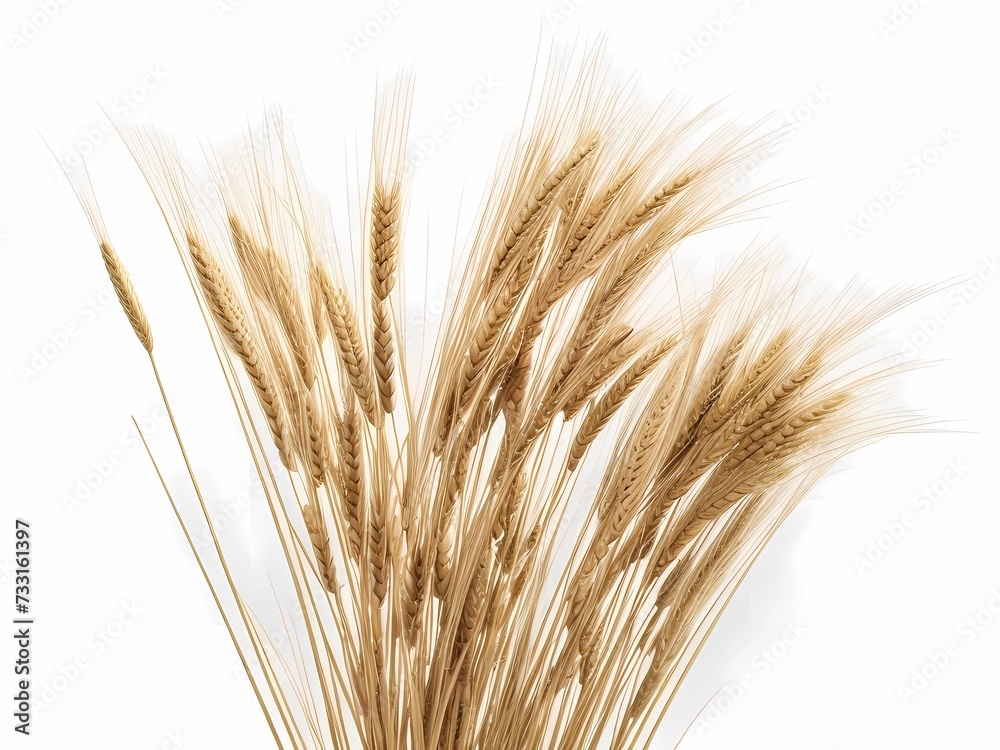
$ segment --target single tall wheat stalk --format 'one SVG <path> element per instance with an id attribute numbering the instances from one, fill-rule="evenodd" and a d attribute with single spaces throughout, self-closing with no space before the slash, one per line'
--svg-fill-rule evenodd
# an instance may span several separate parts
<path id="1" fill-rule="evenodd" d="M 909 297 L 874 298 L 850 289 L 828 303 L 801 301 L 798 283 L 773 271 L 773 253 L 751 252 L 721 275 L 707 293 L 682 293 L 674 270 L 685 239 L 743 216 L 749 195 L 732 192 L 747 160 L 770 141 L 729 122 L 713 126 L 714 109 L 689 117 L 670 102 L 654 108 L 610 80 L 598 49 L 576 64 L 554 62 L 538 93 L 536 108 L 501 160 L 466 251 L 453 272 L 455 292 L 421 378 L 408 368 L 403 310 L 404 215 L 409 185 L 403 170 L 411 86 L 405 77 L 383 87 L 377 108 L 369 179 L 353 268 L 342 269 L 321 204 L 309 195 L 279 122 L 270 122 L 273 138 L 245 149 L 241 172 L 209 207 L 168 139 L 147 131 L 130 136 L 130 146 L 157 198 L 208 327 L 266 497 L 287 578 L 304 615 L 295 635 L 294 666 L 271 641 L 243 597 L 186 452 L 182 453 L 214 544 L 204 555 L 190 541 L 192 523 L 165 488 L 239 653 L 277 745 L 283 748 L 648 748 L 687 671 L 732 593 L 780 523 L 830 466 L 846 453 L 914 422 L 875 408 L 891 387 L 892 369 L 856 364 L 859 337 Z M 150 324 L 104 226 L 85 172 L 74 179 L 123 309 L 156 369 Z M 273 475 L 275 453 L 287 477 Z"/>

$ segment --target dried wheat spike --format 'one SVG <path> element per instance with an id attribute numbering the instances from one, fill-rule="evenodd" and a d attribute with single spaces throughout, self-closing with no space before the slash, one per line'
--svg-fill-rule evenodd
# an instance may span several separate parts
<path id="1" fill-rule="evenodd" d="M 330 443 L 326 425 L 323 417 L 324 409 L 315 392 L 308 392 L 304 400 L 308 438 L 308 449 L 305 457 L 314 486 L 319 487 L 323 485 L 330 467 L 330 458 L 329 453 Z"/>
<path id="2" fill-rule="evenodd" d="M 187 240 L 189 253 L 208 306 L 219 328 L 226 340 L 242 362 L 257 395 L 282 462 L 289 469 L 295 471 L 289 420 L 280 396 L 274 386 L 272 376 L 258 354 L 254 338 L 239 301 L 224 271 L 196 237 L 190 235 Z"/>
<path id="3" fill-rule="evenodd" d="M 423 551 L 419 545 L 415 545 L 406 556 L 406 568 L 402 576 L 403 602 L 402 606 L 404 629 L 411 644 L 420 626 L 419 612 L 423 603 L 426 583 Z"/>
<path id="4" fill-rule="evenodd" d="M 367 354 L 364 348 L 358 323 L 352 306 L 344 290 L 334 288 L 328 277 L 324 276 L 324 295 L 328 317 L 338 348 L 340 359 L 367 418 L 375 426 L 381 426 L 381 417 L 376 408 L 375 392 L 371 383 L 371 371 Z"/>
<path id="5" fill-rule="evenodd" d="M 129 276 L 116 252 L 108 241 L 101 241 L 99 245 L 104 263 L 120 303 L 138 339 L 146 351 L 151 354 L 153 347 L 153 339 L 149 324 L 142 306 Z"/>
<path id="6" fill-rule="evenodd" d="M 322 580 L 327 591 L 334 592 L 338 584 L 335 563 L 330 547 L 330 540 L 321 511 L 310 504 L 306 504 L 302 511 L 304 520 Z"/>
<path id="7" fill-rule="evenodd" d="M 300 305 L 298 296 L 295 291 L 284 263 L 274 257 L 274 252 L 270 251 L 264 256 L 268 259 L 266 265 L 276 313 L 285 332 L 289 348 L 292 352 L 299 376 L 308 391 L 316 381 L 316 374 L 313 350 L 313 342 Z"/>
<path id="8" fill-rule="evenodd" d="M 398 182 L 388 187 L 377 181 L 373 191 L 371 213 L 371 282 L 373 295 L 380 301 L 387 299 L 395 284 L 398 262 L 400 235 L 400 213 L 401 209 L 400 196 L 401 188 Z"/>
<path id="9" fill-rule="evenodd" d="M 368 516 L 367 527 L 368 551 L 368 558 L 372 584 L 372 591 L 380 605 L 384 602 L 388 585 L 389 564 L 388 555 L 388 540 L 385 516 L 382 503 L 374 496 L 367 507 Z"/>
<path id="10" fill-rule="evenodd" d="M 380 405 L 382 410 L 387 413 L 391 413 L 395 405 L 395 351 L 392 331 L 391 312 L 389 302 L 385 300 L 373 301 L 373 360 Z"/>
<path id="11" fill-rule="evenodd" d="M 493 279 L 505 268 L 512 252 L 521 238 L 560 185 L 594 150 L 598 144 L 598 139 L 592 136 L 577 146 L 555 166 L 527 198 L 526 202 L 511 222 L 502 241 L 497 248 L 493 261 Z"/>
<path id="12" fill-rule="evenodd" d="M 149 323 L 131 280 L 120 258 L 112 245 L 99 208 L 87 170 L 83 166 L 73 171 L 62 165 L 63 171 L 81 204 L 98 244 L 103 261 L 121 306 L 127 317 L 139 341 L 148 354 L 152 355 L 153 339 Z"/>
<path id="13" fill-rule="evenodd" d="M 357 413 L 353 405 L 354 399 L 349 399 L 349 404 L 342 417 L 337 418 L 337 445 L 340 462 L 341 493 L 345 504 L 345 515 L 348 522 L 349 549 L 355 560 L 360 558 L 362 539 L 362 523 L 366 510 L 364 502 L 364 476 L 362 464 L 363 450 L 361 439 L 361 427 Z"/>
<path id="14" fill-rule="evenodd" d="M 577 467 L 587 448 L 611 419 L 619 408 L 644 379 L 678 342 L 674 337 L 652 346 L 632 364 L 590 408 L 575 436 L 567 464 L 567 470 L 572 471 Z"/>

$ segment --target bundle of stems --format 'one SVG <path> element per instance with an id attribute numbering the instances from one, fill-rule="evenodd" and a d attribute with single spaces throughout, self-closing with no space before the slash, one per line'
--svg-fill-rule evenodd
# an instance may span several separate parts
<path id="1" fill-rule="evenodd" d="M 244 665 L 277 746 L 284 748 L 649 748 L 687 672 L 732 594 L 777 528 L 818 479 L 845 454 L 913 423 L 909 415 L 880 408 L 898 371 L 864 355 L 861 339 L 875 323 L 910 299 L 905 293 L 874 297 L 853 286 L 836 295 L 803 299 L 801 278 L 776 271 L 773 247 L 746 251 L 703 290 L 683 292 L 676 261 L 687 239 L 745 217 L 756 191 L 738 192 L 743 172 L 772 141 L 709 110 L 690 116 L 673 100 L 655 107 L 609 74 L 600 49 L 574 62 L 555 54 L 515 135 L 508 141 L 465 248 L 454 258 L 443 320 L 418 369 L 408 359 L 402 272 L 411 81 L 404 73 L 379 88 L 367 185 L 357 182 L 362 211 L 349 235 L 354 264 L 343 268 L 329 208 L 308 191 L 295 152 L 278 119 L 268 119 L 268 138 L 248 141 L 235 175 L 220 157 L 214 167 L 224 188 L 208 197 L 169 139 L 152 131 L 129 132 L 128 142 L 159 204 L 206 324 L 267 503 L 281 555 L 275 562 L 302 612 L 290 657 L 270 638 L 242 592 L 239 572 L 221 543 L 175 419 L 169 414 L 199 501 L 200 516 L 183 511 L 163 483 Z M 122 306 L 156 370 L 151 325 L 109 237 L 85 172 L 74 179 Z M 212 530 L 209 550 L 194 545 L 191 531 L 205 521 Z"/>

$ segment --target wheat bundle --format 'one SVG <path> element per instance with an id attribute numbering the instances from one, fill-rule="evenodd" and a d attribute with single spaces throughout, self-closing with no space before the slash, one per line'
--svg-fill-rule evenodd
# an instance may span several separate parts
<path id="1" fill-rule="evenodd" d="M 209 552 L 195 552 L 278 745 L 283 748 L 648 748 L 685 674 L 726 602 L 777 527 L 822 474 L 844 454 L 912 422 L 879 408 L 896 372 L 875 362 L 857 367 L 859 337 L 909 297 L 872 297 L 852 288 L 825 302 L 802 301 L 797 280 L 772 271 L 773 252 L 747 252 L 702 292 L 682 292 L 673 266 L 687 239 L 740 218 L 754 193 L 736 191 L 745 164 L 770 142 L 708 110 L 688 117 L 673 101 L 654 107 L 611 79 L 598 50 L 571 69 L 554 61 L 532 112 L 503 155 L 467 245 L 453 266 L 453 289 L 432 351 L 419 373 L 407 356 L 403 297 L 404 225 L 410 180 L 405 165 L 411 85 L 405 75 L 383 86 L 377 106 L 371 160 L 353 267 L 343 268 L 320 202 L 310 194 L 278 122 L 266 144 L 250 143 L 236 178 L 208 205 L 168 139 L 146 131 L 129 143 L 159 202 L 210 332 L 268 502 L 285 569 L 303 613 L 291 667 L 250 611 L 216 532 Z M 144 348 L 154 357 L 149 323 L 105 229 L 87 181 L 75 181 L 122 304 Z M 277 482 L 268 457 L 276 453 L 289 482 Z M 188 462 L 205 520 L 211 515 Z M 197 523 L 173 505 L 186 530 Z"/>

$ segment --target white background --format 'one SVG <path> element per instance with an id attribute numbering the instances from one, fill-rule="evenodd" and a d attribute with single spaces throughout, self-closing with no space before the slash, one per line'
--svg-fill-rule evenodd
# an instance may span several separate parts
<path id="1" fill-rule="evenodd" d="M 576 3 L 377 0 L 351 4 L 266 0 L 179 0 L 171 2 L 8 0 L 0 13 L 0 95 L 0 303 L 3 411 L 0 614 L 12 617 L 13 517 L 30 519 L 34 535 L 35 691 L 50 688 L 28 739 L 12 734 L 12 639 L 0 651 L 0 746 L 46 748 L 267 748 L 270 737 L 147 459 L 129 434 L 129 414 L 147 420 L 173 479 L 181 478 L 146 361 L 116 303 L 100 303 L 108 282 L 84 218 L 45 145 L 62 158 L 84 149 L 108 223 L 151 316 L 164 373 L 212 496 L 240 510 L 227 535 L 252 552 L 259 500 L 246 472 L 218 458 L 230 417 L 178 263 L 146 188 L 120 140 L 100 129 L 150 120 L 177 134 L 188 154 L 197 159 L 199 139 L 228 137 L 258 119 L 264 104 L 284 107 L 313 181 L 336 194 L 346 181 L 340 165 L 370 120 L 376 76 L 408 63 L 416 72 L 413 139 L 443 127 L 447 136 L 416 170 L 410 226 L 417 254 L 449 248 L 460 206 L 471 214 L 502 140 L 520 116 L 540 44 L 606 35 L 608 51 L 625 74 L 637 72 L 650 96 L 690 95 L 693 108 L 728 96 L 726 110 L 749 121 L 798 122 L 786 146 L 753 179 L 796 181 L 749 231 L 788 240 L 790 253 L 836 284 L 856 276 L 883 291 L 897 284 L 953 283 L 895 317 L 881 334 L 887 351 L 910 351 L 933 364 L 909 377 L 899 400 L 947 423 L 945 432 L 893 438 L 850 458 L 808 498 L 765 552 L 711 638 L 664 725 L 662 747 L 671 747 L 694 720 L 682 748 L 818 748 L 825 749 L 1000 747 L 996 721 L 1000 651 L 1000 605 L 1000 506 L 993 474 L 1000 452 L 995 384 L 1000 282 L 986 278 L 997 258 L 999 5 L 983 0 L 844 0 L 838 3 L 763 0 L 686 3 L 594 0 Z M 957 654 L 908 701 L 899 692 L 951 640 Z M 66 497 L 116 451 L 121 458 L 89 498 L 71 505 Z M 880 215 L 860 236 L 847 237 L 861 211 Z M 896 180 L 899 194 L 880 212 L 876 201 Z M 897 539 L 879 536 L 905 519 L 912 521 Z M 961 624 L 979 613 L 985 625 L 974 631 Z"/>

